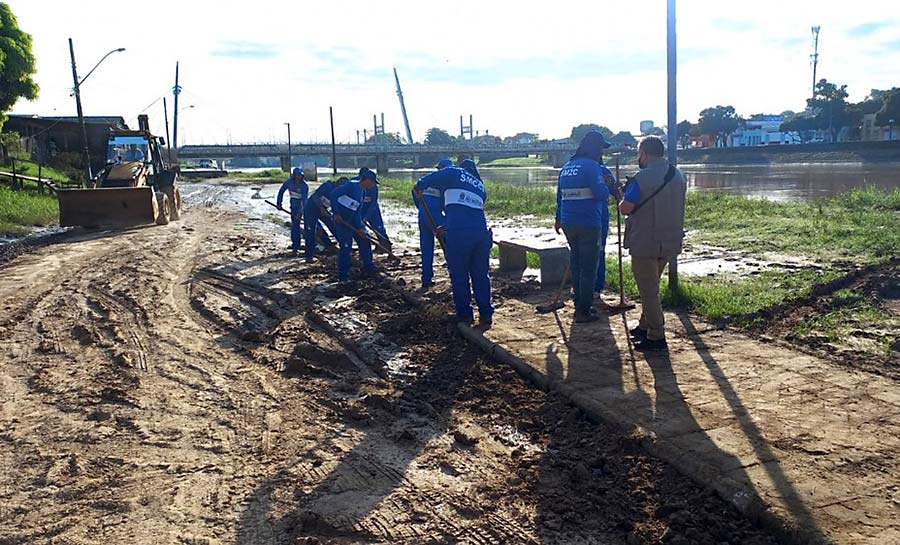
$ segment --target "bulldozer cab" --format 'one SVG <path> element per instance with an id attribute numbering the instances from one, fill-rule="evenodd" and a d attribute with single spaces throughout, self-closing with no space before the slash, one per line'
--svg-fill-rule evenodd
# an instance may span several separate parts
<path id="1" fill-rule="evenodd" d="M 145 131 L 116 131 L 110 135 L 107 146 L 107 165 L 97 178 L 96 187 L 138 187 L 146 185 L 158 189 L 174 185 L 175 172 L 164 162 L 160 147 L 162 139 L 151 135 Z"/>

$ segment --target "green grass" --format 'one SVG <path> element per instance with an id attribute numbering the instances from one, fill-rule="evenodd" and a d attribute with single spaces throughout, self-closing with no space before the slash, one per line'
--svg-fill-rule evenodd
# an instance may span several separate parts
<path id="1" fill-rule="evenodd" d="M 28 227 L 52 225 L 58 221 L 58 203 L 55 197 L 45 195 L 41 195 L 31 191 L 14 191 L 5 187 L 0 187 L 0 235 L 23 235 L 28 233 Z"/>
<path id="2" fill-rule="evenodd" d="M 695 233 L 694 240 L 728 248 L 749 250 L 758 253 L 768 252 L 807 256 L 825 262 L 849 261 L 857 264 L 879 262 L 900 254 L 900 190 L 886 191 L 871 188 L 855 190 L 838 196 L 809 203 L 778 203 L 707 192 L 693 192 L 688 194 L 686 210 L 686 227 Z"/>
<path id="3" fill-rule="evenodd" d="M 829 343 L 843 345 L 881 356 L 889 356 L 892 346 L 900 337 L 900 319 L 892 313 L 881 308 L 863 294 L 850 290 L 839 290 L 832 295 L 832 311 L 801 322 L 794 327 L 793 334 L 800 339 L 823 339 Z"/>
<path id="4" fill-rule="evenodd" d="M 555 189 L 518 186 L 509 184 L 486 181 L 485 186 L 488 198 L 485 204 L 485 210 L 489 217 L 512 218 L 528 215 L 533 215 L 541 219 L 551 219 L 555 216 L 556 198 Z M 412 205 L 411 191 L 414 185 L 413 181 L 386 177 L 381 179 L 379 194 L 381 198 Z"/>
<path id="5" fill-rule="evenodd" d="M 260 180 L 270 182 L 282 181 L 290 175 L 284 172 L 280 169 L 276 168 L 271 168 L 262 171 L 254 172 L 236 172 L 228 175 L 231 178 L 235 178 L 243 180 Z"/>
<path id="6" fill-rule="evenodd" d="M 538 156 L 539 157 L 521 157 L 503 158 L 484 163 L 480 163 L 478 167 L 513 167 L 540 166 L 549 165 L 542 157 Z"/>

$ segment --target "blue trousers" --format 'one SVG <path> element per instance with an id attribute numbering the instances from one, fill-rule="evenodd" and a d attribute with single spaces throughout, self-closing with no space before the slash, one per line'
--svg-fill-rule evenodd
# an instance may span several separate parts
<path id="1" fill-rule="evenodd" d="M 589 313 L 593 303 L 594 294 L 593 289 L 596 281 L 600 248 L 600 228 L 564 224 L 562 227 L 570 247 L 570 265 L 576 315 L 583 315 Z"/>
<path id="2" fill-rule="evenodd" d="M 368 214 L 368 222 L 371 226 L 379 240 L 390 245 L 390 240 L 386 232 L 386 230 L 381 213 L 379 204 L 376 202 L 372 205 L 372 209 Z"/>
<path id="3" fill-rule="evenodd" d="M 334 235 L 335 229 L 330 218 L 322 215 L 320 208 L 317 206 L 306 206 L 304 216 L 304 227 L 305 257 L 310 258 L 314 257 L 317 238 L 317 233 L 325 245 L 332 245 L 334 244 L 321 224 L 324 224 Z"/>
<path id="4" fill-rule="evenodd" d="M 595 284 L 594 291 L 598 293 L 602 292 L 605 288 L 606 265 L 605 258 L 605 246 L 608 235 L 609 228 L 608 223 L 602 226 L 599 243 L 599 258 L 596 281 Z"/>
<path id="5" fill-rule="evenodd" d="M 434 274 L 433 266 L 435 246 L 435 236 L 427 217 L 420 213 L 419 218 L 419 224 L 420 234 L 419 238 L 422 257 L 422 280 L 423 284 L 428 284 L 432 281 Z M 433 216 L 436 222 L 438 227 L 443 225 L 442 216 Z"/>
<path id="6" fill-rule="evenodd" d="M 342 281 L 349 280 L 350 272 L 352 243 L 355 239 L 359 250 L 359 255 L 362 271 L 374 271 L 374 264 L 371 244 L 367 238 L 363 237 L 351 229 L 337 222 L 334 226 L 334 233 L 339 243 L 338 266 L 338 280 Z"/>
<path id="7" fill-rule="evenodd" d="M 448 231 L 445 236 L 446 249 L 446 258 L 450 276 L 453 298 L 458 319 L 473 319 L 471 302 L 473 294 L 478 308 L 481 321 L 491 321 L 494 310 L 491 304 L 490 274 L 489 269 L 490 251 L 493 243 L 491 230 L 471 229 Z"/>
<path id="8" fill-rule="evenodd" d="M 291 213 L 291 225 L 290 232 L 292 244 L 292 250 L 296 252 L 300 247 L 302 232 L 303 228 L 301 222 L 303 219 L 303 206 L 294 207 L 292 201 L 292 206 L 290 207 Z"/>

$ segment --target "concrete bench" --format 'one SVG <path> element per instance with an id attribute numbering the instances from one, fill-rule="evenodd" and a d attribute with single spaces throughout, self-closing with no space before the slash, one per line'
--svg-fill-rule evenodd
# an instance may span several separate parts
<path id="1" fill-rule="evenodd" d="M 499 247 L 499 270 L 505 272 L 524 271 L 527 267 L 527 252 L 532 252 L 538 254 L 540 261 L 541 285 L 549 287 L 558 287 L 566 272 L 570 253 L 566 244 L 557 240 L 543 240 L 534 237 L 521 235 L 495 235 L 494 241 Z"/>

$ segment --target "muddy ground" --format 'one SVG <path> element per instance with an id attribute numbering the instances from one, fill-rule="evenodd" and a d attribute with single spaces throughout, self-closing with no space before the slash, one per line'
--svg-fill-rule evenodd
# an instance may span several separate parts
<path id="1" fill-rule="evenodd" d="M 408 304 L 386 278 L 359 281 L 345 290 L 335 286 L 333 257 L 310 265 L 286 258 L 284 236 L 271 231 L 271 222 L 253 220 L 218 201 L 215 192 L 204 191 L 181 221 L 165 226 L 114 232 L 74 231 L 10 257 L 0 273 L 0 544 L 177 543 L 195 544 L 394 543 L 728 543 L 761 544 L 774 542 L 713 495 L 642 452 L 636 441 L 614 428 L 591 422 L 564 400 L 540 391 L 466 344 L 438 313 L 424 315 Z M 407 273 L 416 261 L 410 256 L 383 271 L 388 277 Z M 498 285 L 501 296 L 520 288 Z"/>

